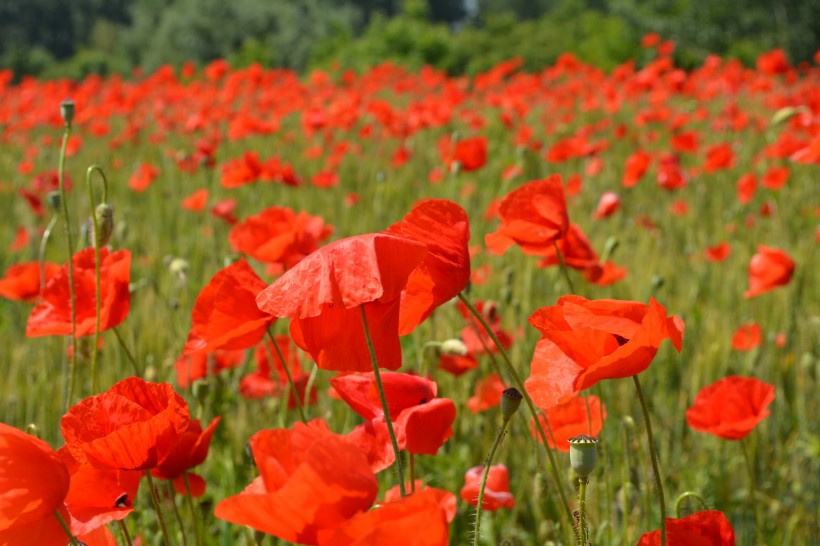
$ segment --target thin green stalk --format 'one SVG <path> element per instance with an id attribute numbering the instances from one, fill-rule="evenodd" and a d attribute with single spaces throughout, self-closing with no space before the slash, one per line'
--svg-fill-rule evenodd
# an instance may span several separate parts
<path id="1" fill-rule="evenodd" d="M 142 372 L 139 368 L 136 358 L 134 356 L 128 348 L 119 331 L 116 327 L 112 328 L 119 343 L 124 352 L 125 352 L 128 359 L 131 363 L 134 369 L 135 376 L 142 377 Z"/>
<path id="2" fill-rule="evenodd" d="M 628 536 L 629 522 L 629 515 L 630 513 L 628 501 L 632 485 L 631 478 L 631 463 L 630 459 L 631 443 L 630 430 L 632 421 L 630 417 L 629 421 L 624 421 L 624 467 L 622 475 L 621 497 L 623 517 L 622 528 L 622 544 L 630 544 Z"/>
<path id="3" fill-rule="evenodd" d="M 661 516 L 661 546 L 666 546 L 666 509 L 663 485 L 657 455 L 655 450 L 651 424 L 647 406 L 638 376 L 634 374 L 633 379 L 637 391 L 643 414 L 646 429 L 651 461 L 658 493 Z"/>
<path id="4" fill-rule="evenodd" d="M 575 292 L 574 287 L 562 254 L 558 246 L 556 240 L 553 243 L 559 263 L 562 274 L 570 292 L 570 293 L 574 294 Z"/>
<path id="5" fill-rule="evenodd" d="M 410 494 L 415 494 L 415 473 L 414 454 L 409 452 L 409 474 L 410 490 Z"/>
<path id="6" fill-rule="evenodd" d="M 67 270 L 68 268 L 69 301 L 71 328 L 72 353 L 69 358 L 70 375 L 66 409 L 70 406 L 73 398 L 76 381 L 76 366 L 78 351 L 76 333 L 76 310 L 73 263 L 74 246 L 71 231 L 71 224 L 68 207 L 68 203 L 65 186 L 64 173 L 67 146 L 72 127 L 71 120 L 66 119 L 59 159 L 58 174 L 58 180 L 61 204 L 66 234 L 68 255 Z"/>
<path id="7" fill-rule="evenodd" d="M 492 329 L 483 317 L 475 308 L 463 292 L 459 292 L 458 296 L 472 314 L 479 322 L 496 345 L 503 359 L 517 389 L 521 392 L 531 414 L 540 437 L 547 453 L 553 478 L 557 487 L 561 501 L 567 516 L 567 521 L 575 521 L 565 492 L 562 486 L 562 482 L 555 457 L 550 448 L 546 433 L 540 420 L 538 412 L 531 398 L 524 387 L 523 382 L 512 364 L 506 352 Z M 564 519 L 559 519 L 560 525 L 566 534 L 565 523 Z M 578 534 L 572 525 L 573 532 L 577 538 Z M 550 423 L 545 419 L 548 429 Z M 552 438 L 551 428 L 549 434 Z"/>
<path id="8" fill-rule="evenodd" d="M 480 528 L 482 508 L 485 490 L 491 464 L 495 454 L 505 435 L 506 429 L 511 417 L 505 416 L 501 427 L 498 432 L 487 457 L 485 463 L 480 484 L 479 493 L 477 501 L 475 517 L 473 546 L 478 546 L 480 538 Z"/>
<path id="9" fill-rule="evenodd" d="M 675 508 L 676 518 L 681 518 L 681 508 L 685 500 L 689 498 L 694 498 L 698 500 L 701 504 L 703 510 L 707 509 L 706 503 L 702 496 L 696 492 L 690 491 L 686 491 L 678 496 L 675 503 Z"/>
<path id="10" fill-rule="evenodd" d="M 118 523 L 121 531 L 125 540 L 126 546 L 133 546 L 133 543 L 124 520 L 119 520 Z"/>
<path id="11" fill-rule="evenodd" d="M 180 528 L 183 546 L 187 546 L 187 538 L 185 530 L 184 525 L 181 515 L 176 505 L 175 498 L 175 492 L 171 482 L 167 480 L 166 485 L 166 490 L 168 495 L 171 500 L 171 504 L 174 515 Z"/>
<path id="12" fill-rule="evenodd" d="M 395 456 L 399 480 L 400 497 L 405 497 L 406 493 L 404 481 L 404 473 L 400 450 L 398 445 L 381 379 L 378 363 L 367 320 L 364 304 L 359 306 L 362 325 L 373 368 L 374 376 L 388 430 Z"/>
<path id="13" fill-rule="evenodd" d="M 93 188 L 91 182 L 91 176 L 93 172 L 98 171 L 102 177 L 103 183 L 103 203 L 107 203 L 107 180 L 103 171 L 99 166 L 95 165 L 88 168 L 86 175 L 86 183 L 93 226 L 93 231 L 92 235 L 95 260 L 95 297 L 96 301 L 95 316 L 95 330 L 92 351 L 91 373 L 92 377 L 92 392 L 97 392 L 98 388 L 97 377 L 98 346 L 100 333 L 101 305 L 101 267 L 100 258 L 101 234 L 100 228 L 96 212 L 96 204 L 94 199 Z"/>
<path id="14" fill-rule="evenodd" d="M 287 362 L 274 336 L 271 334 L 270 329 L 266 329 L 266 333 L 273 346 L 283 368 L 285 372 L 299 412 L 302 423 L 308 423 L 304 410 L 301 398 L 294 382 Z M 287 398 L 284 403 L 287 405 Z M 275 370 L 275 365 L 271 368 Z"/>
<path id="15" fill-rule="evenodd" d="M 38 259 L 40 270 L 40 293 L 42 293 L 45 287 L 46 282 L 45 259 L 45 255 L 46 247 L 52 231 L 58 221 L 58 217 L 55 213 L 51 218 L 43 234 L 39 248 Z"/>
<path id="16" fill-rule="evenodd" d="M 579 543 L 578 541 L 579 546 L 586 546 L 589 540 L 588 531 L 586 524 L 586 508 L 585 504 L 586 486 L 588 483 L 588 477 L 579 476 L 579 526 L 580 530 Z"/>
<path id="17" fill-rule="evenodd" d="M 757 501 L 757 482 L 752 459 L 749 453 L 749 448 L 746 440 L 741 438 L 741 448 L 747 469 L 749 480 L 749 499 L 753 506 L 756 531 L 756 540 L 758 544 L 763 544 L 762 521 L 759 504 Z"/>
<path id="18" fill-rule="evenodd" d="M 61 527 L 62 527 L 69 539 L 70 544 L 73 546 L 78 546 L 80 544 L 76 538 L 72 533 L 69 526 L 59 512 L 60 511 L 55 511 L 54 513 Z"/>
<path id="19" fill-rule="evenodd" d="M 192 520 L 194 531 L 196 546 L 202 546 L 202 538 L 200 528 L 200 520 L 193 501 L 193 497 L 187 472 L 183 476 L 186 492 L 186 502 L 191 513 Z"/>
<path id="20" fill-rule="evenodd" d="M 150 495 L 159 523 L 163 537 L 166 546 L 171 546 L 170 536 L 167 528 L 159 497 L 152 478 L 150 470 L 145 470 Z"/>

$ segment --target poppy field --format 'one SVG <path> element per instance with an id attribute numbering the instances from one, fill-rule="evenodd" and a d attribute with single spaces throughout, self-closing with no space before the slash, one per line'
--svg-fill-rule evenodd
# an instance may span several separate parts
<path id="1" fill-rule="evenodd" d="M 819 543 L 817 377 L 820 367 L 820 277 L 815 272 L 820 241 L 820 58 L 794 67 L 779 49 L 760 56 L 754 68 L 714 56 L 690 72 L 674 66 L 673 45 L 651 34 L 644 39 L 646 58 L 605 72 L 568 54 L 540 73 L 525 73 L 513 59 L 473 78 L 383 64 L 362 73 L 233 68 L 223 61 L 79 81 L 22 79 L 0 69 L 0 326 L 0 545 L 413 545 L 798 545 Z"/>

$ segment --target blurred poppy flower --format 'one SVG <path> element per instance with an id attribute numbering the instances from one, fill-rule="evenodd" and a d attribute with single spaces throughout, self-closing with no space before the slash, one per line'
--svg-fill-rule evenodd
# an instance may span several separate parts
<path id="1" fill-rule="evenodd" d="M 780 286 L 786 285 L 790 282 L 796 266 L 790 256 L 780 249 L 760 245 L 757 252 L 751 259 L 748 270 L 749 288 L 744 294 L 744 298 L 751 298 L 770 291 Z"/>
<path id="2" fill-rule="evenodd" d="M 241 379 L 239 389 L 242 396 L 255 399 L 276 395 L 282 388 L 288 385 L 288 378 L 284 366 L 270 340 L 264 340 L 255 348 L 254 357 L 257 367 L 255 371 L 246 375 Z M 285 335 L 276 335 L 275 339 L 287 365 L 302 404 L 306 402 L 306 392 L 309 375 L 304 372 L 299 356 L 300 351 L 295 347 L 291 339 Z M 317 401 L 317 393 L 315 384 L 310 393 L 310 398 L 306 403 L 313 404 Z M 294 393 L 289 392 L 288 407 L 294 409 L 297 403 Z"/>
<path id="3" fill-rule="evenodd" d="M 502 254 L 512 245 L 517 244 L 526 255 L 542 255 L 553 247 L 554 243 L 566 233 L 568 228 L 568 218 L 563 188 L 560 175 L 553 175 L 545 179 L 528 182 L 504 196 L 499 207 L 498 214 L 502 224 L 497 231 L 486 236 L 485 243 L 488 249 L 495 254 Z"/>
<path id="4" fill-rule="evenodd" d="M 202 379 L 239 366 L 245 361 L 245 350 L 227 351 L 218 350 L 213 352 L 198 352 L 188 355 L 182 354 L 174 363 L 178 388 L 185 389 L 198 379 Z"/>
<path id="5" fill-rule="evenodd" d="M 705 253 L 706 259 L 711 262 L 722 262 L 728 257 L 731 252 L 731 247 L 729 243 L 723 242 L 706 248 Z"/>
<path id="6" fill-rule="evenodd" d="M 706 155 L 706 159 L 703 168 L 704 172 L 711 173 L 719 170 L 728 169 L 734 166 L 735 160 L 735 156 L 730 144 L 726 143 L 720 143 L 714 145 L 707 150 Z"/>
<path id="7" fill-rule="evenodd" d="M 506 388 L 498 374 L 492 373 L 485 378 L 481 380 L 477 383 L 474 391 L 474 395 L 469 398 L 467 404 L 469 410 L 474 413 L 486 411 L 495 407 L 500 403 L 503 391 Z"/>
<path id="8" fill-rule="evenodd" d="M 584 278 L 591 283 L 600 286 L 608 286 L 623 279 L 627 276 L 628 272 L 627 268 L 618 266 L 610 261 L 603 263 L 598 263 L 587 267 L 582 270 Z"/>
<path id="9" fill-rule="evenodd" d="M 309 255 L 260 293 L 255 300 L 260 309 L 275 316 L 291 318 L 291 336 L 298 345 L 308 352 L 320 368 L 341 371 L 366 371 L 372 369 L 369 351 L 365 339 L 359 307 L 363 305 L 379 366 L 393 371 L 401 366 L 401 351 L 398 335 L 400 298 L 409 276 L 425 257 L 427 251 L 424 245 L 407 239 L 385 234 L 368 234 L 340 240 L 323 247 Z"/>
<path id="10" fill-rule="evenodd" d="M 606 413 L 605 407 L 598 397 L 591 395 L 585 398 L 581 397 L 574 397 L 565 402 L 544 409 L 544 414 L 537 415 L 543 426 L 547 420 L 553 435 L 546 435 L 549 447 L 564 452 L 569 452 L 570 448 L 569 439 L 580 435 L 597 436 L 602 429 Z M 531 435 L 540 441 L 540 437 L 535 430 L 534 421 L 530 420 Z"/>
<path id="11" fill-rule="evenodd" d="M 393 502 L 388 502 L 369 511 L 360 513 L 346 522 L 320 542 L 321 546 L 381 546 L 387 544 L 394 546 L 445 546 L 450 543 L 446 508 L 442 504 L 442 490 L 427 488 Z"/>
<path id="12" fill-rule="evenodd" d="M 216 416 L 203 431 L 199 419 L 190 421 L 187 430 L 180 435 L 169 453 L 151 472 L 156 478 L 171 480 L 177 493 L 200 498 L 204 493 L 206 484 L 203 478 L 197 474 L 187 471 L 203 462 L 207 456 L 212 438 L 221 418 Z M 186 474 L 188 482 L 186 487 Z M 190 486 L 190 493 L 187 487 Z"/>
<path id="13" fill-rule="evenodd" d="M 63 503 L 69 489 L 69 472 L 54 451 L 44 442 L 4 423 L 0 423 L 0 545 L 49 545 L 66 544 L 68 539 L 54 513 L 58 512 L 67 523 L 68 515 Z"/>
<path id="14" fill-rule="evenodd" d="M 560 262 L 555 247 L 556 245 L 560 252 L 565 265 L 573 269 L 584 270 L 599 265 L 599 258 L 583 230 L 577 224 L 571 223 L 565 235 L 556 241 L 555 245 L 545 248 L 541 255 L 542 259 L 538 262 L 539 267 L 559 266 Z"/>
<path id="15" fill-rule="evenodd" d="M 18 227 L 16 230 L 16 234 L 14 240 L 10 244 L 8 249 L 12 252 L 16 252 L 26 247 L 29 243 L 30 239 L 29 232 L 26 228 L 22 227 Z"/>
<path id="16" fill-rule="evenodd" d="M 402 295 L 399 322 L 399 335 L 406 335 L 433 313 L 434 309 L 458 295 L 467 285 L 470 279 L 470 257 L 468 246 L 470 235 L 469 219 L 463 208 L 451 201 L 440 199 L 424 199 L 415 204 L 412 210 L 400 221 L 391 226 L 383 232 L 422 243 L 427 247 L 427 253 L 417 268 L 410 273 Z"/>
<path id="17" fill-rule="evenodd" d="M 236 199 L 230 198 L 217 202 L 211 209 L 211 215 L 215 218 L 222 220 L 230 225 L 236 224 L 237 220 L 234 214 L 237 204 Z"/>
<path id="18" fill-rule="evenodd" d="M 455 163 L 458 163 L 461 171 L 468 172 L 477 170 L 484 166 L 487 160 L 487 137 L 477 137 L 467 138 L 459 140 L 453 145 L 449 137 L 445 136 L 439 144 L 439 148 L 442 158 L 448 169 L 452 169 Z"/>
<path id="19" fill-rule="evenodd" d="M 787 183 L 790 172 L 788 167 L 771 166 L 764 174 L 761 179 L 762 186 L 771 190 L 779 190 Z"/>
<path id="20" fill-rule="evenodd" d="M 695 513 L 680 519 L 672 518 L 666 518 L 667 545 L 672 546 L 735 546 L 735 536 L 731 525 L 722 512 L 710 510 Z M 637 546 L 660 546 L 661 542 L 660 529 L 641 535 Z"/>
<path id="21" fill-rule="evenodd" d="M 130 377 L 117 383 L 104 393 L 87 398 L 70 408 L 61 421 L 62 433 L 71 454 L 80 464 L 88 463 L 98 467 L 128 470 L 144 470 L 155 468 L 172 450 L 180 435 L 188 429 L 189 419 L 188 406 L 184 399 L 167 383 L 159 384 L 147 382 L 141 378 Z"/>
<path id="22" fill-rule="evenodd" d="M 474 369 L 478 367 L 478 362 L 475 356 L 469 353 L 465 355 L 442 354 L 439 355 L 438 368 L 439 369 L 455 376 L 459 376 L 470 370 Z"/>
<path id="23" fill-rule="evenodd" d="M 195 300 L 192 316 L 192 327 L 183 353 L 210 352 L 218 349 L 229 350 L 246 349 L 255 346 L 262 338 L 270 325 L 275 321 L 276 317 L 259 310 L 256 304 L 256 295 L 266 287 L 266 283 L 259 277 L 243 258 L 219 271 L 202 290 Z"/>
<path id="24" fill-rule="evenodd" d="M 524 385 L 538 407 L 548 408 L 605 379 L 623 378 L 635 375 L 649 367 L 662 341 L 669 338 L 677 350 L 681 350 L 684 326 L 681 318 L 667 315 L 665 308 L 652 298 L 648 305 L 639 302 L 615 300 L 588 300 L 579 296 L 570 295 L 560 297 L 556 305 L 538 309 L 529 318 L 530 323 L 540 331 L 542 336 L 536 347 L 531 366 L 531 374 Z"/>
<path id="25" fill-rule="evenodd" d="M 133 512 L 133 502 L 136 498 L 140 481 L 144 474 L 138 471 L 97 468 L 89 464 L 80 464 L 64 445 L 57 453 L 70 472 L 70 484 L 65 503 L 71 518 L 71 530 L 74 535 L 85 535 L 110 522 L 124 519 L 129 513 Z"/>
<path id="26" fill-rule="evenodd" d="M 255 433 L 249 442 L 260 476 L 240 493 L 220 501 L 215 510 L 216 517 L 240 525 L 246 525 L 289 542 L 313 545 L 319 544 L 319 535 L 338 528 L 355 515 L 370 509 L 378 491 L 377 481 L 364 455 L 352 444 L 333 435 L 299 433 L 306 425 L 297 424 L 293 430 L 285 429 L 266 430 Z"/>
<path id="27" fill-rule="evenodd" d="M 183 209 L 195 212 L 200 212 L 206 208 L 209 195 L 208 189 L 198 189 L 187 197 L 183 199 L 181 205 Z"/>
<path id="28" fill-rule="evenodd" d="M 724 378 L 701 389 L 690 408 L 686 412 L 687 423 L 694 429 L 726 439 L 739 440 L 746 437 L 756 425 L 770 414 L 768 407 L 775 398 L 775 390 L 773 386 L 754 378 L 749 378 L 733 375 Z"/>
<path id="29" fill-rule="evenodd" d="M 602 219 L 610 216 L 616 212 L 620 207 L 620 199 L 617 193 L 611 192 L 604 192 L 600 198 L 595 212 L 593 213 L 593 217 L 597 219 Z"/>
<path id="30" fill-rule="evenodd" d="M 326 240 L 333 232 L 333 227 L 325 223 L 322 217 L 309 215 L 304 211 L 297 213 L 286 207 L 275 206 L 266 209 L 256 215 L 247 218 L 232 228 L 229 237 L 230 244 L 234 251 L 244 253 L 266 264 L 280 264 L 284 270 L 291 268 L 303 258 L 317 249 L 320 243 Z"/>
<path id="31" fill-rule="evenodd" d="M 762 336 L 761 327 L 757 324 L 752 322 L 752 323 L 743 324 L 733 333 L 731 345 L 734 350 L 741 351 L 748 351 L 753 349 L 760 344 Z"/>
<path id="32" fill-rule="evenodd" d="M 746 173 L 739 178 L 736 184 L 736 191 L 737 199 L 740 204 L 748 204 L 753 198 L 757 189 L 757 176 L 753 173 Z"/>
<path id="33" fill-rule="evenodd" d="M 120 250 L 112 253 L 104 246 L 100 251 L 101 306 L 100 313 L 100 332 L 117 326 L 127 317 L 130 307 L 130 293 L 129 289 L 131 254 L 126 250 Z M 68 280 L 68 268 L 65 264 L 47 283 L 41 295 L 41 300 L 34 306 L 28 319 L 26 333 L 27 337 L 37 337 L 50 335 L 71 335 L 71 319 Z M 94 334 L 96 327 L 96 290 L 95 257 L 94 249 L 89 247 L 75 254 L 72 260 L 73 267 L 76 314 L 76 338 Z"/>
<path id="34" fill-rule="evenodd" d="M 622 180 L 622 187 L 629 188 L 636 186 L 637 184 L 647 171 L 651 160 L 651 156 L 642 150 L 637 150 L 626 159 L 625 170 Z"/>
<path id="35" fill-rule="evenodd" d="M 25 262 L 12 265 L 0 280 L 0 297 L 4 297 L 11 300 L 20 301 L 34 301 L 40 293 L 40 288 L 41 284 L 40 275 L 41 270 L 39 262 Z M 44 263 L 46 283 L 58 273 L 61 269 L 59 265 L 51 263 Z"/>
<path id="36" fill-rule="evenodd" d="M 147 162 L 141 164 L 137 167 L 136 172 L 130 177 L 128 182 L 129 186 L 133 191 L 140 192 L 147 190 L 160 173 L 160 169 L 152 164 Z"/>
<path id="37" fill-rule="evenodd" d="M 761 53 L 756 60 L 756 68 L 761 74 L 772 75 L 782 74 L 789 71 L 791 67 L 785 52 L 783 49 L 778 48 L 767 52 Z"/>
<path id="38" fill-rule="evenodd" d="M 437 499 L 440 506 L 444 511 L 447 523 L 451 523 L 455 517 L 457 512 L 457 505 L 456 496 L 451 492 L 446 490 L 430 487 L 423 484 L 422 480 L 416 479 L 412 485 L 408 482 L 405 489 L 409 492 L 412 486 L 415 490 L 415 492 L 428 491 L 430 496 Z M 397 484 L 386 491 L 384 497 L 384 504 L 401 500 L 400 489 Z"/>
<path id="39" fill-rule="evenodd" d="M 510 509 L 515 507 L 515 500 L 509 489 L 509 475 L 505 464 L 491 465 L 482 501 L 482 511 L 495 511 L 501 508 L 506 508 Z M 477 506 L 482 475 L 484 470 L 484 466 L 477 466 L 469 469 L 465 474 L 465 483 L 460 492 L 460 496 L 463 501 L 473 506 Z"/>

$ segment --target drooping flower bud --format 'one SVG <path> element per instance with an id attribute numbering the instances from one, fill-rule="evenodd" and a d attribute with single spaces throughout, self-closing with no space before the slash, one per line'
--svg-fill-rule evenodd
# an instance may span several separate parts
<path id="1" fill-rule="evenodd" d="M 464 356 L 468 353 L 467 348 L 463 341 L 459 339 L 449 339 L 442 342 L 439 348 L 441 354 L 452 356 Z"/>
<path id="2" fill-rule="evenodd" d="M 114 227 L 113 218 L 113 207 L 107 203 L 102 203 L 95 208 L 95 215 L 96 225 L 99 229 L 99 233 L 96 233 L 94 239 L 95 246 L 101 247 L 107 244 L 113 232 Z"/>

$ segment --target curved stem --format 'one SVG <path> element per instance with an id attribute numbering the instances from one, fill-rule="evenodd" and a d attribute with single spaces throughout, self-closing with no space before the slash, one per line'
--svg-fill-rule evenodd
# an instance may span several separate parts
<path id="1" fill-rule="evenodd" d="M 655 448 L 650 419 L 644 395 L 639 380 L 638 375 L 634 375 L 633 378 L 642 409 L 646 430 L 651 461 L 658 493 L 661 515 L 661 546 L 666 546 L 666 509 L 663 485 L 657 456 Z"/>
<path id="2" fill-rule="evenodd" d="M 362 325 L 373 368 L 374 376 L 388 430 L 395 456 L 399 479 L 399 487 L 401 497 L 405 497 L 406 493 L 404 481 L 404 476 L 403 465 L 400 451 L 393 427 L 386 398 L 381 380 L 379 368 L 375 351 L 367 321 L 365 307 L 366 303 L 359 306 Z"/>
<path id="3" fill-rule="evenodd" d="M 552 474 L 567 516 L 567 521 L 575 521 L 565 492 L 563 488 L 556 460 L 547 440 L 547 436 L 537 410 L 520 377 L 510 361 L 509 357 L 492 329 L 481 314 L 475 308 L 462 291 L 458 296 L 472 314 L 479 322 L 496 345 L 501 355 L 517 389 L 521 392 L 527 405 L 548 456 Z M 558 519 L 562 528 L 567 524 L 563 519 Z M 553 437 L 548 420 L 545 419 L 547 426 L 550 430 L 550 437 Z M 572 526 L 573 532 L 578 536 L 577 530 Z M 557 444 L 553 440 L 553 446 Z"/>
<path id="4" fill-rule="evenodd" d="M 555 240 L 553 243 L 559 263 L 560 268 L 565 281 L 569 289 L 570 293 L 574 294 L 575 292 L 574 287 L 562 254 Z"/>
<path id="5" fill-rule="evenodd" d="M 505 418 L 500 429 L 497 434 L 490 451 L 485 462 L 480 485 L 476 508 L 474 531 L 474 538 L 473 545 L 478 546 L 480 538 L 480 528 L 482 508 L 485 490 L 491 464 L 495 454 L 502 441 L 505 434 L 506 428 L 509 422 L 509 418 Z"/>
<path id="6" fill-rule="evenodd" d="M 301 420 L 304 424 L 308 422 L 305 415 L 301 398 L 292 377 L 289 367 L 279 346 L 277 341 L 268 328 L 266 329 L 266 333 L 273 346 L 279 360 L 285 372 L 299 412 Z M 309 393 L 305 392 L 309 399 Z M 287 405 L 288 400 L 285 400 L 285 404 Z"/>
<path id="7" fill-rule="evenodd" d="M 692 491 L 686 491 L 678 496 L 675 502 L 675 510 L 676 518 L 681 518 L 681 508 L 685 500 L 689 498 L 694 498 L 698 500 L 704 510 L 707 509 L 706 503 L 702 496 L 696 492 Z"/>
<path id="8" fill-rule="evenodd" d="M 67 241 L 68 253 L 67 270 L 68 268 L 69 300 L 71 327 L 72 353 L 69 359 L 70 376 L 67 402 L 67 407 L 71 405 L 71 400 L 73 399 L 76 380 L 76 365 L 78 349 L 76 335 L 76 312 L 73 261 L 74 248 L 65 186 L 64 173 L 65 161 L 67 146 L 71 133 L 71 123 L 66 121 L 59 158 L 58 175 L 59 190 Z"/>
<path id="9" fill-rule="evenodd" d="M 172 545 L 161 506 L 159 497 L 152 478 L 150 469 L 145 471 L 151 498 L 159 523 L 165 544 L 168 546 Z"/>
<path id="10" fill-rule="evenodd" d="M 579 476 L 579 525 L 580 531 L 579 542 L 579 546 L 586 546 L 588 543 L 588 531 L 586 525 L 585 506 L 586 486 L 588 482 L 588 477 L 583 477 Z"/>
<path id="11" fill-rule="evenodd" d="M 88 192 L 89 202 L 93 227 L 92 235 L 95 258 L 95 297 L 96 301 L 94 341 L 93 340 L 91 369 L 92 381 L 92 392 L 97 392 L 97 371 L 98 347 L 100 331 L 101 299 L 101 275 L 100 252 L 101 235 L 100 228 L 96 212 L 96 204 L 94 199 L 93 188 L 91 182 L 91 175 L 96 171 L 100 173 L 103 181 L 103 197 L 102 204 L 107 201 L 108 186 L 105 174 L 99 166 L 94 165 L 88 168 L 86 175 L 86 184 Z"/>
<path id="12" fill-rule="evenodd" d="M 60 511 L 55 511 L 54 513 L 60 525 L 63 529 L 68 537 L 69 541 L 72 546 L 79 546 L 80 543 L 72 533 L 69 526 L 65 520 L 59 512 Z"/>

